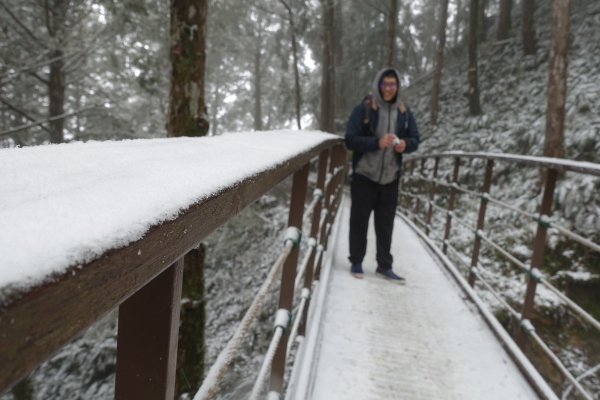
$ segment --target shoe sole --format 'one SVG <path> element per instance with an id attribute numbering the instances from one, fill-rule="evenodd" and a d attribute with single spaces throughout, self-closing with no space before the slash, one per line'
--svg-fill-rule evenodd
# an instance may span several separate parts
<path id="1" fill-rule="evenodd" d="M 363 279 L 363 274 L 353 273 L 351 271 L 351 275 L 358 279 Z"/>
<path id="2" fill-rule="evenodd" d="M 395 283 L 401 285 L 405 285 L 406 281 L 404 280 L 398 280 L 390 278 L 384 275 L 377 272 L 376 271 L 376 275 L 384 279 Z"/>

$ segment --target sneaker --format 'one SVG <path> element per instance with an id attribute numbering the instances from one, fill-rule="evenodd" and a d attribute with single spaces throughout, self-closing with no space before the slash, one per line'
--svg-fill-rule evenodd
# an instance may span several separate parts
<path id="1" fill-rule="evenodd" d="M 376 274 L 384 278 L 395 282 L 396 283 L 401 284 L 405 284 L 405 279 L 401 277 L 396 275 L 391 269 L 384 269 L 380 267 L 378 267 L 376 271 Z"/>
<path id="2" fill-rule="evenodd" d="M 350 270 L 351 275 L 359 279 L 362 279 L 363 277 L 363 273 L 362 264 L 353 264 L 351 267 L 351 272 Z"/>

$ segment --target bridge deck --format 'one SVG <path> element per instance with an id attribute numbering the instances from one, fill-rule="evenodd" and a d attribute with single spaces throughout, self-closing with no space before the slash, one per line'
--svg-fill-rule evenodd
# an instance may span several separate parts
<path id="1" fill-rule="evenodd" d="M 464 297 L 463 293 L 447 272 L 437 263 L 412 230 L 397 217 L 395 225 L 392 250 L 395 261 L 394 270 L 408 280 L 403 287 L 375 276 L 375 237 L 371 222 L 367 256 L 364 263 L 365 276 L 361 281 L 349 275 L 348 243 L 349 199 L 346 199 L 336 243 L 330 247 L 335 249 L 323 324 L 312 396 L 312 400 L 363 399 L 532 399 L 538 398 L 486 324 Z"/>

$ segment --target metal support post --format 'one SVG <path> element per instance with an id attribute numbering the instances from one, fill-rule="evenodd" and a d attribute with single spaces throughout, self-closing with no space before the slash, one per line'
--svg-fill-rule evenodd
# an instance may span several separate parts
<path id="1" fill-rule="evenodd" d="M 324 189 L 325 176 L 326 174 L 329 157 L 329 149 L 320 152 L 322 153 L 319 155 L 318 164 L 316 188 L 322 190 Z M 313 212 L 310 233 L 310 237 L 317 238 L 319 225 L 321 214 L 323 199 L 317 203 Z M 316 249 L 311 255 L 308 262 L 305 274 L 304 283 L 304 288 L 311 289 L 313 279 L 314 263 L 316 255 Z M 305 312 L 302 317 L 302 321 L 299 327 L 298 332 L 299 335 L 304 335 L 306 326 L 308 312 Z M 308 310 L 310 306 L 310 299 L 309 297 L 305 309 Z"/>
<path id="2" fill-rule="evenodd" d="M 558 170 L 547 169 L 546 180 L 540 212 L 540 216 L 545 215 L 550 216 L 551 212 L 555 186 L 558 174 Z M 539 269 L 542 264 L 544 253 L 547 228 L 540 222 L 537 228 L 536 236 L 534 240 L 530 271 L 535 268 Z M 521 314 L 522 318 L 530 320 L 532 316 L 537 282 L 529 276 L 524 302 Z M 526 341 L 527 335 L 521 328 L 517 333 L 517 344 L 523 348 Z"/>
<path id="3" fill-rule="evenodd" d="M 436 189 L 436 181 L 439 163 L 439 157 L 436 157 L 434 166 L 433 175 L 433 181 L 431 185 L 429 196 L 429 202 L 426 220 L 426 235 L 429 236 L 429 229 L 431 221 L 433 207 L 431 203 L 434 201 Z"/>
<path id="4" fill-rule="evenodd" d="M 412 180 L 413 172 L 414 174 L 415 161 L 413 160 L 410 165 L 411 165 L 409 178 L 408 185 L 406 192 L 407 192 L 406 201 L 406 205 L 405 209 L 410 210 L 410 207 L 412 199 L 408 194 L 412 193 L 411 192 L 412 184 L 413 186 Z"/>
<path id="5" fill-rule="evenodd" d="M 471 267 L 475 267 L 477 266 L 481 243 L 481 237 L 478 232 L 484 229 L 485 215 L 488 201 L 486 196 L 489 192 L 491 185 L 493 166 L 493 160 L 488 160 L 486 166 L 483 186 L 481 191 L 482 195 L 480 205 L 477 226 L 477 232 L 475 236 L 471 263 Z M 468 279 L 470 286 L 474 286 L 475 280 L 475 274 L 470 273 Z"/>
<path id="6" fill-rule="evenodd" d="M 183 267 L 183 257 L 175 263 L 157 276 L 119 306 L 119 312 L 115 396 L 116 400 L 144 399 L 153 400 L 174 399 L 176 365 Z"/>
<path id="7" fill-rule="evenodd" d="M 420 203 L 420 196 L 422 192 L 423 180 L 422 178 L 424 174 L 425 164 L 426 159 L 424 157 L 421 161 L 421 166 L 419 180 L 417 193 L 417 197 L 415 205 L 415 218 L 417 217 L 419 213 Z"/>
<path id="8" fill-rule="evenodd" d="M 307 181 L 309 169 L 309 162 L 294 174 L 293 181 L 288 222 L 288 226 L 293 226 L 301 229 L 307 189 Z M 284 263 L 282 275 L 279 302 L 279 309 L 292 310 L 295 280 L 299 250 L 299 245 L 290 254 Z M 282 392 L 286 353 L 286 344 L 290 332 L 286 332 L 277 349 L 273 360 L 271 374 L 270 387 L 270 391 Z"/>
<path id="9" fill-rule="evenodd" d="M 443 249 L 442 250 L 445 255 L 447 253 L 447 249 L 446 240 L 448 240 L 450 232 L 452 219 L 448 214 L 445 228 Z M 456 156 L 455 160 L 452 183 L 456 184 L 458 177 L 459 170 L 460 164 L 460 158 Z M 452 212 L 454 209 L 456 190 L 452 188 L 450 194 L 448 209 L 449 212 Z"/>

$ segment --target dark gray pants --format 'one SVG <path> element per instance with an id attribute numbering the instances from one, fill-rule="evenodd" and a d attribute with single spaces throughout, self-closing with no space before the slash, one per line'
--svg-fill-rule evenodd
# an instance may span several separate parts
<path id="1" fill-rule="evenodd" d="M 353 264 L 358 264 L 362 262 L 366 253 L 368 224 L 371 213 L 374 210 L 374 221 L 376 237 L 377 253 L 376 257 L 379 267 L 386 269 L 392 269 L 393 258 L 390 252 L 394 221 L 398 198 L 398 181 L 384 185 L 380 185 L 369 181 L 353 178 L 351 185 L 351 198 L 350 233 L 349 237 L 350 251 L 349 261 Z"/>

